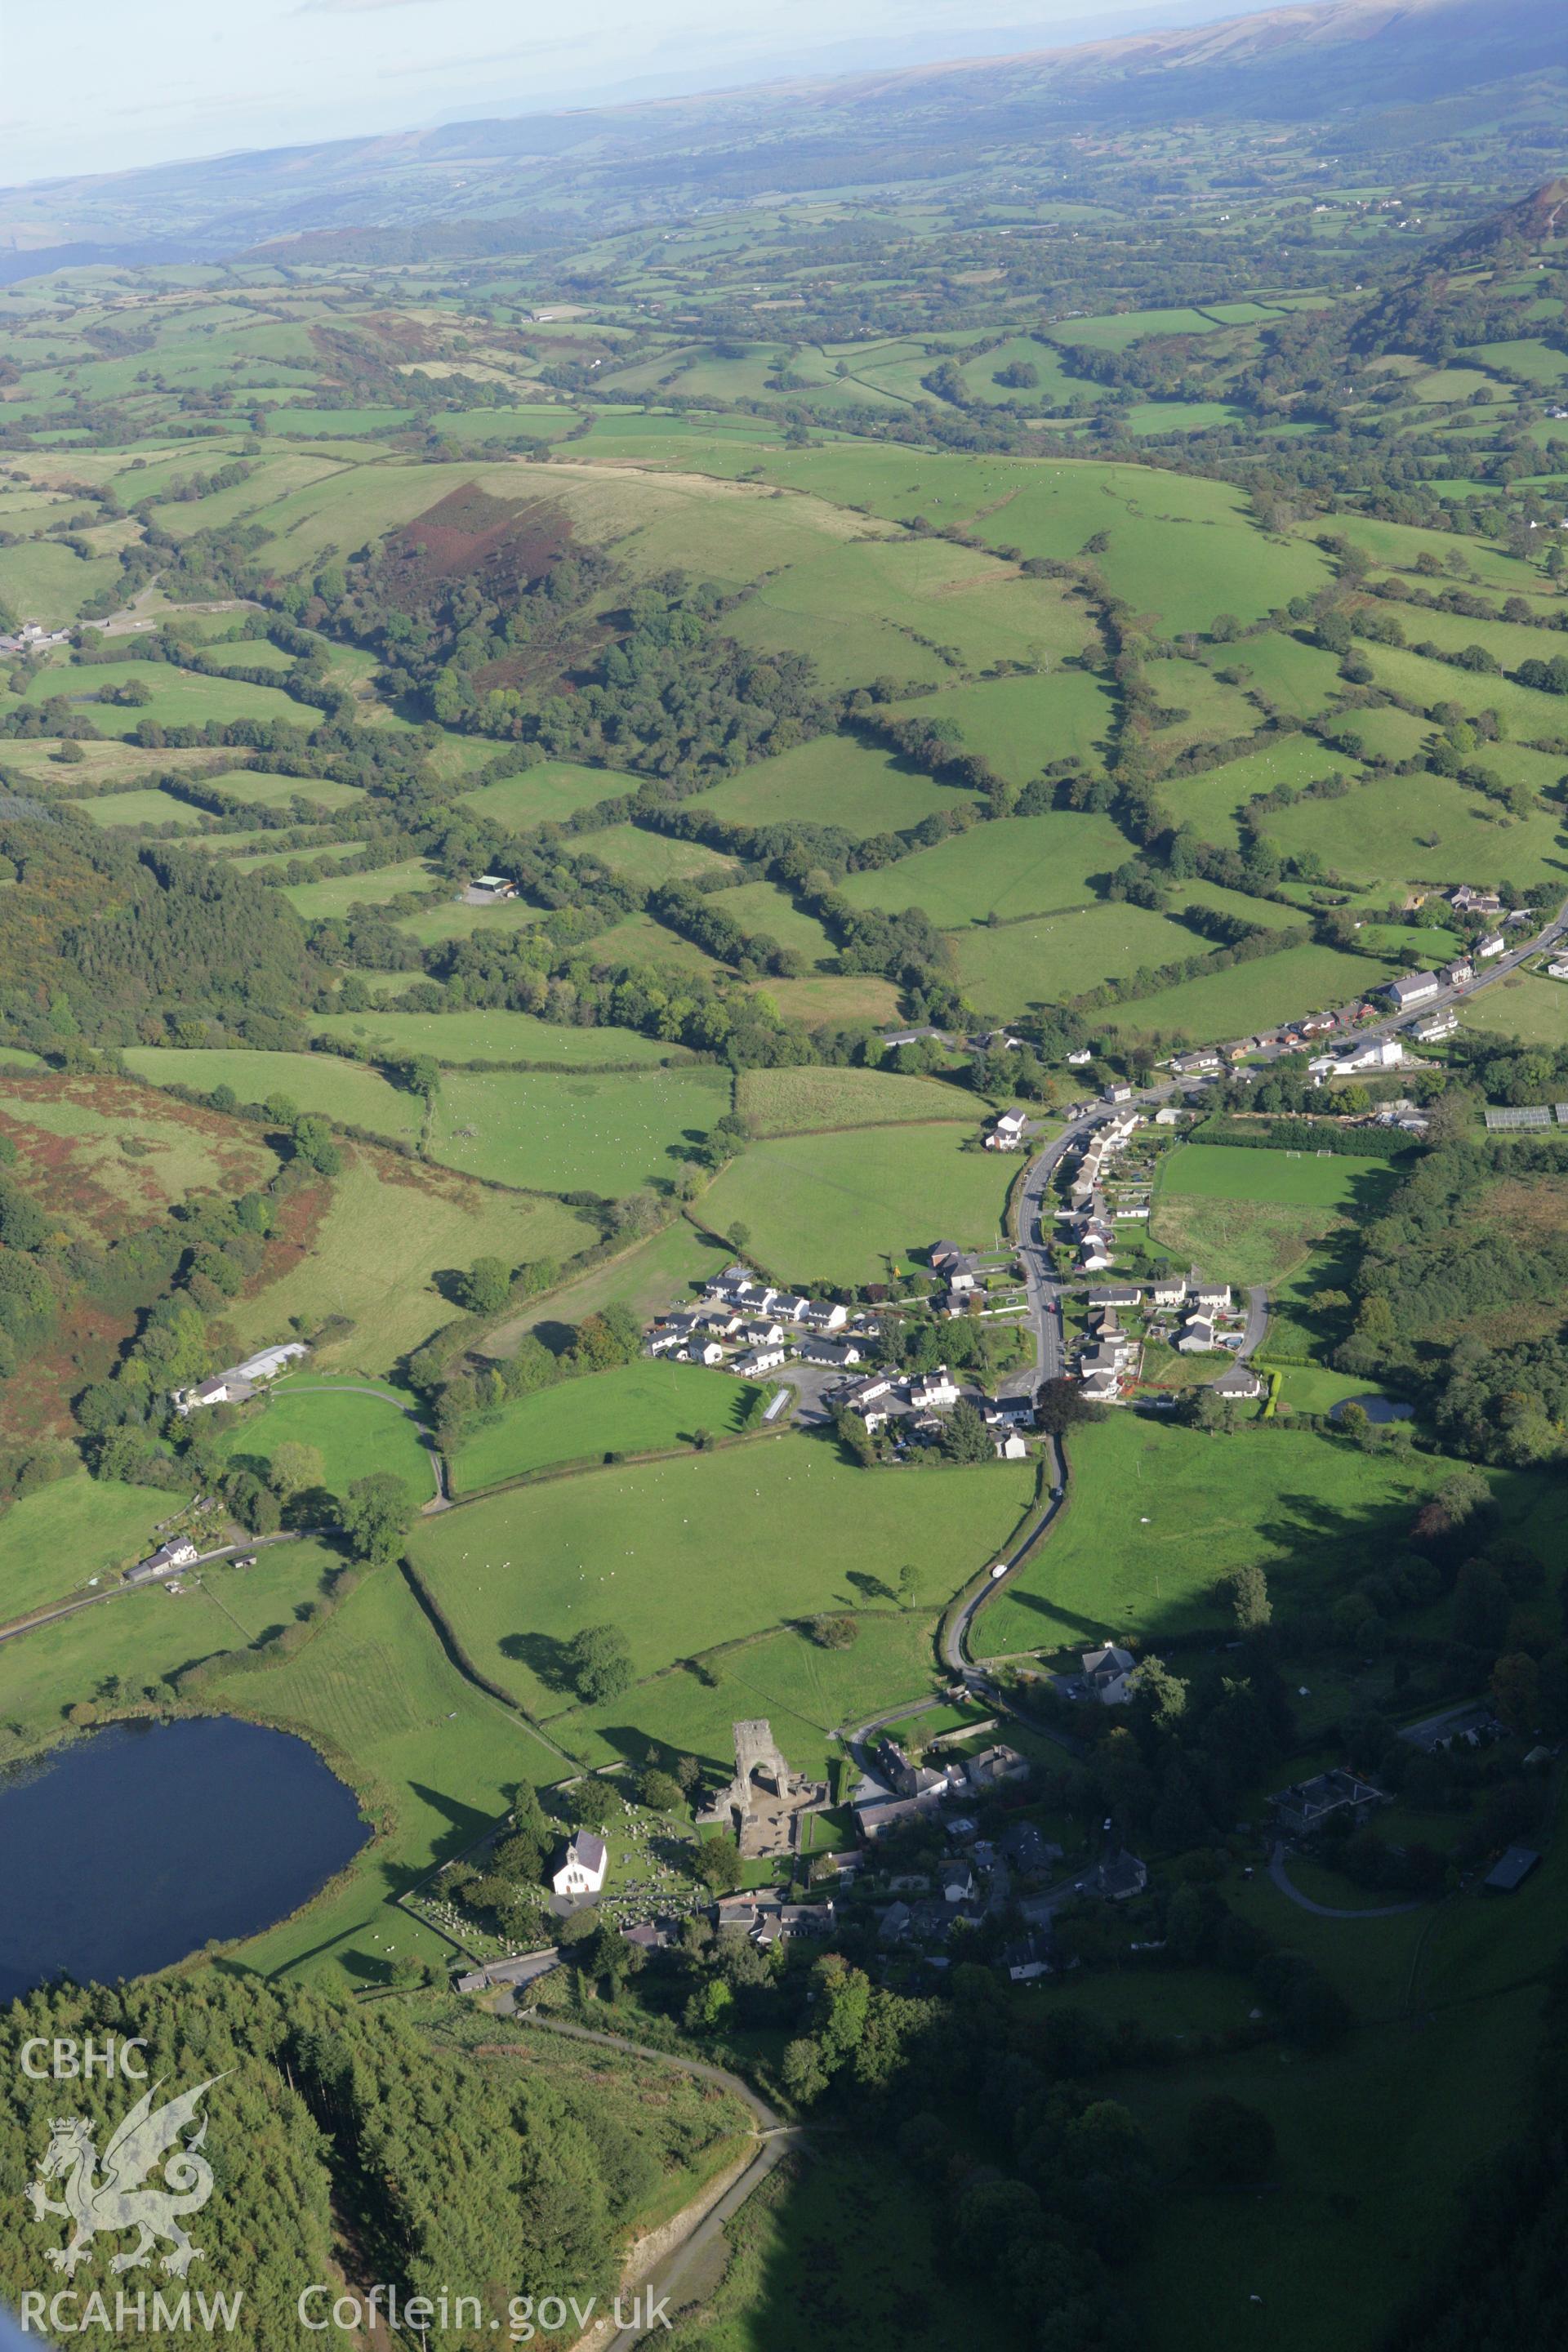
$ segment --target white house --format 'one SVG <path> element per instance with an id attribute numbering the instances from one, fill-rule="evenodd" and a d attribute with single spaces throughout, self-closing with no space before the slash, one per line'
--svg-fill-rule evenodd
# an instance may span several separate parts
<path id="1" fill-rule="evenodd" d="M 1389 983 L 1386 992 L 1397 1010 L 1407 1010 L 1437 993 L 1440 985 L 1436 973 L 1431 971 L 1399 976 Z"/>
<path id="2" fill-rule="evenodd" d="M 812 1330 L 828 1333 L 840 1329 L 848 1321 L 848 1308 L 840 1303 L 822 1301 L 807 1301 L 799 1318 Z"/>
<path id="3" fill-rule="evenodd" d="M 1444 1008 L 1413 1025 L 1411 1034 L 1417 1043 L 1431 1044 L 1440 1041 L 1455 1033 L 1458 1026 L 1458 1016 L 1451 1009 Z"/>
<path id="4" fill-rule="evenodd" d="M 1492 959 L 1504 951 L 1506 943 L 1503 934 L 1495 932 L 1481 939 L 1476 950 L 1478 960 L 1485 961 Z"/>
<path id="5" fill-rule="evenodd" d="M 1474 979 L 1474 966 L 1468 958 L 1459 958 L 1441 969 L 1441 976 L 1445 985 L 1450 987 L 1462 987 Z"/>
<path id="6" fill-rule="evenodd" d="M 555 1894 L 571 1896 L 597 1895 L 604 1887 L 607 1866 L 607 1851 L 605 1842 L 595 1833 L 579 1829 L 570 1842 L 561 1866 L 554 1873 L 552 1884 Z"/>
<path id="7" fill-rule="evenodd" d="M 1110 1643 L 1080 1654 L 1084 1683 L 1101 1705 L 1125 1705 L 1131 1699 L 1127 1679 L 1134 1672 L 1135 1661 L 1131 1654 L 1118 1645 Z"/>
<path id="8" fill-rule="evenodd" d="M 753 1379 L 777 1369 L 785 1361 L 785 1350 L 781 1344 L 765 1343 L 758 1346 L 734 1362 L 733 1370 L 742 1378 Z"/>
<path id="9" fill-rule="evenodd" d="M 1215 1342 L 1213 1322 L 1205 1317 L 1194 1315 L 1184 1325 L 1175 1343 L 1177 1349 L 1183 1352 L 1207 1352 L 1215 1349 Z"/>
<path id="10" fill-rule="evenodd" d="M 1027 1458 L 1027 1447 L 1021 1434 L 1015 1430 L 1004 1437 L 994 1439 L 994 1450 L 998 1459 L 1017 1460 Z"/>
<path id="11" fill-rule="evenodd" d="M 1200 1281 L 1193 1281 L 1186 1286 L 1189 1304 L 1211 1312 L 1226 1312 L 1232 1305 L 1232 1295 L 1229 1284 L 1209 1284 Z"/>
<path id="12" fill-rule="evenodd" d="M 1558 958 L 1550 962 L 1546 968 L 1549 976 L 1558 980 L 1568 980 L 1568 959 Z"/>
<path id="13" fill-rule="evenodd" d="M 998 1116 L 985 1139 L 986 1148 L 1009 1150 L 1020 1148 L 1024 1140 L 1027 1122 L 1026 1115 L 1022 1110 L 1015 1108 L 1004 1112 Z"/>
<path id="14" fill-rule="evenodd" d="M 957 1403 L 961 1392 L 945 1365 L 940 1365 L 931 1373 L 911 1379 L 908 1392 L 910 1403 L 917 1411 L 949 1409 Z"/>
<path id="15" fill-rule="evenodd" d="M 1155 1307 L 1170 1307 L 1182 1305 L 1187 1297 L 1187 1285 L 1184 1278 L 1170 1279 L 1155 1280 L 1151 1286 L 1150 1297 Z"/>
<path id="16" fill-rule="evenodd" d="M 1094 1058 L 1092 1048 L 1085 1047 L 1069 1053 L 1067 1058 L 1068 1066 L 1073 1067 L 1083 1067 L 1090 1064 Z"/>

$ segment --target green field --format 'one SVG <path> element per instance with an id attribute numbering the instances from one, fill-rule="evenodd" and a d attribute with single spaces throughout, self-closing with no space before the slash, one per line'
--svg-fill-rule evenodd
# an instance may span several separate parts
<path id="1" fill-rule="evenodd" d="M 286 896 L 303 919 L 311 922 L 334 919 L 363 905 L 381 905 L 406 893 L 427 892 L 436 886 L 437 878 L 423 860 L 416 858 L 386 867 L 284 887 Z"/>
<path id="2" fill-rule="evenodd" d="M 1125 862 L 1129 853 L 1128 839 L 1110 816 L 1062 812 L 984 824 L 887 866 L 847 877 L 841 894 L 854 906 L 894 912 L 917 905 L 942 928 L 982 923 L 992 914 L 1005 919 L 1083 906 L 1096 898 L 1089 877 L 1105 876 Z"/>
<path id="3" fill-rule="evenodd" d="M 290 1968 L 338 1980 L 381 1981 L 386 1947 L 444 1961 L 448 1950 L 430 1930 L 384 1911 L 385 1897 L 468 1845 L 503 1813 L 508 1785 L 521 1777 L 545 1785 L 560 1776 L 559 1761 L 509 1711 L 474 1688 L 447 1660 L 410 1589 L 395 1568 L 372 1575 L 297 1654 L 266 1673 L 239 1678 L 218 1694 L 246 1714 L 310 1737 L 360 1790 L 384 1832 L 354 1860 L 343 1885 L 299 1918 L 272 1929 L 244 1948 L 244 1961 L 266 1974 Z"/>
<path id="4" fill-rule="evenodd" d="M 858 1641 L 844 1651 L 824 1648 L 802 1623 L 707 1654 L 701 1679 L 678 1665 L 637 1685 L 634 1723 L 624 1699 L 574 1707 L 553 1718 L 553 1729 L 587 1764 L 641 1759 L 649 1740 L 700 1757 L 709 1766 L 729 1769 L 734 1720 L 764 1714 L 794 1768 L 826 1779 L 831 1760 L 844 1752 L 837 1733 L 890 1706 L 920 1698 L 941 1686 L 934 1658 L 935 1616 L 922 1609 L 895 1610 L 883 1603 L 861 1611 Z"/>
<path id="5" fill-rule="evenodd" d="M 1182 1145 L 1160 1162 L 1150 1226 L 1150 1239 L 1180 1264 L 1196 1264 L 1209 1278 L 1249 1286 L 1275 1281 L 1346 1217 L 1361 1221 L 1375 1213 L 1394 1182 L 1388 1160 L 1325 1154 L 1321 1156 L 1193 1142 Z"/>
<path id="6" fill-rule="evenodd" d="M 650 1066 L 681 1057 L 679 1050 L 626 1028 L 560 1026 L 521 1013 L 498 1009 L 436 1013 L 405 1013 L 392 1009 L 372 1013 L 323 1014 L 314 1017 L 310 1025 L 318 1034 L 351 1040 L 373 1055 L 429 1054 L 445 1065 L 485 1062 L 574 1066 L 587 1068 L 632 1065 Z"/>
<path id="7" fill-rule="evenodd" d="M 1462 1008 L 1460 1017 L 1462 1028 L 1492 1032 L 1518 1039 L 1521 1044 L 1554 1046 L 1568 1043 L 1568 985 L 1542 976 L 1512 974 Z"/>
<path id="8" fill-rule="evenodd" d="M 731 822 L 758 825 L 787 821 L 837 825 L 856 837 L 910 828 L 935 812 L 973 803 L 974 794 L 935 782 L 892 753 L 872 748 L 847 735 L 826 735 L 773 760 L 761 762 L 700 796 L 692 805 Z"/>
<path id="9" fill-rule="evenodd" d="M 1419 1500 L 1452 1471 L 1443 1458 L 1415 1454 L 1404 1464 L 1323 1434 L 1265 1431 L 1224 1439 L 1124 1414 L 1074 1433 L 1070 1443 L 1069 1507 L 1051 1533 L 977 1623 L 973 1646 L 976 1655 L 1083 1647 L 1108 1635 L 1137 1635 L 1157 1650 L 1162 1635 L 1229 1625 L 1228 1598 L 1215 1587 L 1229 1571 L 1254 1560 L 1265 1568 L 1279 1605 L 1300 1612 L 1346 1587 L 1358 1559 L 1369 1570 L 1402 1539 Z"/>
<path id="10" fill-rule="evenodd" d="M 9 1619 L 70 1593 L 104 1570 L 127 1566 L 154 1548 L 156 1528 L 168 1517 L 179 1500 L 153 1489 L 109 1480 L 98 1481 L 79 1471 L 20 1498 L 0 1518 L 0 1619 Z"/>
<path id="11" fill-rule="evenodd" d="M 942 1603 L 1005 1539 L 1032 1499 L 1034 1466 L 1005 1463 L 972 1469 L 868 1472 L 847 1466 L 829 1445 L 787 1434 L 757 1444 L 635 1468 L 616 1466 L 507 1492 L 419 1525 L 408 1551 L 468 1653 L 487 1675 L 530 1709 L 549 1716 L 564 1705 L 560 1649 L 581 1627 L 611 1619 L 627 1634 L 638 1680 L 684 1657 L 828 1608 L 853 1609 L 896 1594 L 901 1567 L 915 1568 L 920 1605 Z M 620 1701 L 619 1719 L 636 1721 L 636 1692 Z"/>
<path id="12" fill-rule="evenodd" d="M 1354 1205 L 1374 1213 L 1380 1196 L 1393 1181 L 1388 1160 L 1334 1153 L 1310 1153 L 1194 1141 L 1184 1143 L 1162 1160 L 1157 1184 L 1159 1196 L 1235 1200 L 1340 1211 Z"/>
<path id="13" fill-rule="evenodd" d="M 742 1072 L 736 1080 L 736 1108 L 757 1137 L 773 1137 L 853 1127 L 950 1119 L 972 1126 L 987 1117 L 989 1106 L 966 1089 L 931 1080 L 858 1068 L 805 1066 L 777 1070 Z"/>
<path id="14" fill-rule="evenodd" d="M 523 831 L 545 822 L 558 822 L 585 808 L 636 788 L 637 779 L 614 772 L 554 760 L 530 768 L 515 776 L 461 793 L 462 805 L 508 830 Z"/>
<path id="15" fill-rule="evenodd" d="M 706 846 L 628 823 L 572 837 L 572 856 L 597 857 L 613 874 L 650 888 L 673 881 L 734 872 L 731 864 Z"/>
<path id="16" fill-rule="evenodd" d="M 1124 903 L 1099 902 L 1080 911 L 1030 918 L 992 928 L 977 927 L 954 938 L 959 980 L 968 998 L 985 1012 L 1011 1018 L 1029 1005 L 1058 1003 L 1103 982 L 1210 952 L 1204 939 L 1173 918 Z"/>
<path id="17" fill-rule="evenodd" d="M 1387 962 L 1317 945 L 1304 945 L 1207 974 L 1113 1008 L 1105 1017 L 1106 1027 L 1128 1038 L 1155 1035 L 1201 1043 L 1236 1040 L 1310 1011 L 1354 1003 L 1384 983 L 1394 968 Z"/>
<path id="18" fill-rule="evenodd" d="M 500 1255 L 508 1265 L 570 1257 L 593 1244 L 596 1231 L 559 1203 L 492 1190 L 446 1171 L 355 1144 L 311 1231 L 309 1254 L 297 1254 L 279 1278 L 231 1305 L 226 1317 L 243 1349 L 258 1348 L 277 1339 L 296 1317 L 312 1325 L 327 1315 L 342 1315 L 353 1328 L 321 1351 L 324 1368 L 383 1376 L 399 1358 L 453 1318 L 453 1303 L 434 1280 L 484 1255 Z"/>
<path id="19" fill-rule="evenodd" d="M 299 1111 L 318 1113 L 395 1140 L 413 1142 L 419 1135 L 426 1109 L 423 1097 L 392 1087 L 378 1071 L 335 1055 L 195 1048 L 132 1047 L 126 1051 L 126 1065 L 139 1076 L 159 1086 L 181 1085 L 206 1093 L 226 1084 L 241 1102 L 266 1102 L 276 1097 L 291 1102 Z"/>
<path id="20" fill-rule="evenodd" d="M 226 1460 L 268 1464 L 280 1444 L 298 1444 L 314 1448 L 322 1457 L 322 1486 L 340 1497 L 355 1478 L 384 1473 L 401 1478 L 414 1499 L 423 1504 L 435 1493 L 433 1472 L 425 1448 L 405 1412 L 392 1399 L 347 1389 L 335 1391 L 320 1384 L 308 1370 L 291 1376 L 268 1394 L 259 1411 L 248 1407 L 238 1423 L 222 1434 L 221 1450 Z"/>
<path id="21" fill-rule="evenodd" d="M 187 829 L 204 824 L 203 814 L 174 795 L 154 786 L 105 794 L 69 803 L 79 810 L 94 824 L 108 827 L 129 826 L 159 826 L 173 823 Z"/>
<path id="22" fill-rule="evenodd" d="M 563 1192 L 582 1189 L 616 1198 L 676 1172 L 682 1146 L 693 1136 L 705 1137 L 731 1105 L 729 1072 L 695 1067 L 637 1073 L 576 1076 L 550 1073 L 454 1072 L 445 1078 L 435 1106 L 430 1150 L 436 1159 L 473 1174 L 526 1189 Z"/>
<path id="23" fill-rule="evenodd" d="M 466 1428 L 448 1456 L 453 1491 L 465 1496 L 557 1463 L 599 1461 L 606 1453 L 638 1454 L 674 1448 L 703 1426 L 718 1436 L 737 1432 L 756 1391 L 725 1372 L 657 1360 L 570 1381 L 505 1404 Z"/>
<path id="24" fill-rule="evenodd" d="M 994 1246 L 1015 1165 L 1004 1155 L 960 1150 L 963 1129 L 951 1126 L 900 1125 L 758 1142 L 724 1171 L 698 1205 L 704 1223 L 716 1231 L 728 1232 L 737 1220 L 749 1228 L 748 1252 L 776 1279 L 793 1283 L 858 1283 L 885 1278 L 889 1258 L 903 1264 L 938 1237 L 949 1235 L 975 1247 Z"/>

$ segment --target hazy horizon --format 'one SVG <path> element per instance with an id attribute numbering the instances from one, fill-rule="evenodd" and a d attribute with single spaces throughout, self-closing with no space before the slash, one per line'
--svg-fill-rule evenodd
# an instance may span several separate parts
<path id="1" fill-rule="evenodd" d="M 68 93 L 49 117 L 0 121 L 0 181 L 9 187 L 352 137 L 395 136 L 455 121 L 702 94 L 801 75 L 848 74 L 1024 50 L 1259 12 L 1278 0 L 1117 0 L 1090 16 L 1083 0 L 990 0 L 985 26 L 973 27 L 966 0 L 860 0 L 849 32 L 842 11 L 822 0 L 795 0 L 787 23 L 773 13 L 741 19 L 716 0 L 673 0 L 654 18 L 618 0 L 585 0 L 574 32 L 519 29 L 519 13 L 501 0 L 256 0 L 245 17 L 219 20 L 198 0 L 153 0 L 134 15 L 104 0 L 78 0 Z M 58 27 L 34 12 L 14 13 L 5 49 L 13 89 L 59 87 Z"/>

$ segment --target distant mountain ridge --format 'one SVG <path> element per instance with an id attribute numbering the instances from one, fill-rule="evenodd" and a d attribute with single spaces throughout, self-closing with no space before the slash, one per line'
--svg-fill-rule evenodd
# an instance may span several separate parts
<path id="1" fill-rule="evenodd" d="M 1300 122 L 1450 101 L 1458 106 L 1531 76 L 1549 76 L 1568 93 L 1568 36 L 1563 0 L 1317 0 L 1246 16 L 1056 48 L 595 109 L 478 121 L 0 190 L 0 238 L 23 246 L 145 246 L 161 238 L 217 253 L 324 227 L 550 209 L 572 184 L 628 207 L 700 203 L 861 182 L 912 181 L 972 166 L 999 142 L 1043 141 L 1084 126 L 1233 116 Z"/>

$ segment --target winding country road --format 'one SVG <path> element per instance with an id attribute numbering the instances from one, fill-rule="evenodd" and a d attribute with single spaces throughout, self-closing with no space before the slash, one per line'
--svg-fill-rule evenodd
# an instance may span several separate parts
<path id="1" fill-rule="evenodd" d="M 1316 1916 L 1335 1920 L 1376 1920 L 1401 1916 L 1430 1906 L 1424 1901 L 1414 1900 L 1382 1906 L 1359 1908 L 1345 1908 L 1324 1906 L 1301 1893 L 1289 1878 L 1286 1867 L 1286 1850 L 1282 1842 L 1277 1842 L 1271 1851 L 1268 1871 L 1271 1881 L 1281 1893 L 1300 1907 Z"/>
<path id="2" fill-rule="evenodd" d="M 716 2084 L 742 2101 L 752 2115 L 759 2148 L 749 2165 L 649 2274 L 636 2281 L 643 2315 L 661 2303 L 676 2305 L 682 2282 L 721 2233 L 725 2224 L 785 2156 L 809 2141 L 805 2127 L 789 2125 L 740 2076 L 711 2063 L 658 2051 L 626 2037 L 542 2016 L 535 2011 L 519 2011 L 516 2021 L 575 2040 L 600 2046 Z M 607 2352 L 630 2352 L 653 2325 L 637 2318 L 608 2338 Z M 604 2336 L 603 2323 L 584 2341 L 597 2346 Z"/>

